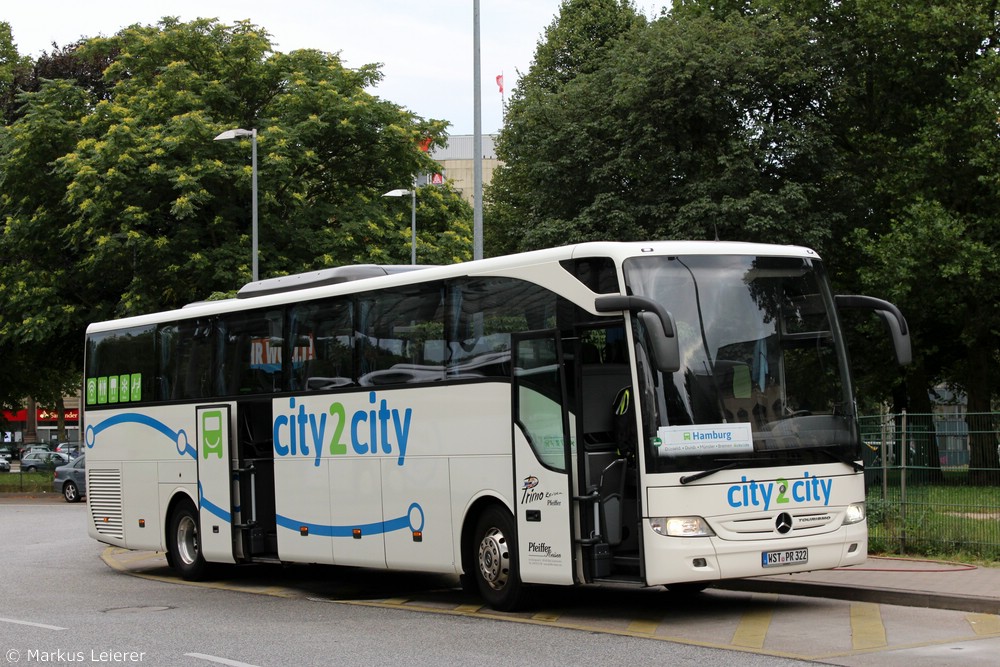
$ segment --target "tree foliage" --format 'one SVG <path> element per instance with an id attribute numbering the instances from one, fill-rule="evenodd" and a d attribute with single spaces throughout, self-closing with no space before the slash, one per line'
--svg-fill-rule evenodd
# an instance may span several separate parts
<path id="1" fill-rule="evenodd" d="M 487 252 L 498 253 L 590 239 L 716 238 L 810 245 L 828 259 L 839 292 L 863 291 L 895 300 L 909 317 L 916 357 L 906 377 L 911 410 L 929 411 L 928 388 L 944 381 L 966 392 L 970 412 L 994 408 L 1000 384 L 1000 292 L 1000 178 L 1000 69 L 998 4 L 991 0 L 910 3 L 876 0 L 681 0 L 655 22 L 615 22 L 609 17 L 630 12 L 628 3 L 569 0 L 539 46 L 534 63 L 514 96 L 496 151 L 505 162 L 487 193 Z M 884 345 L 853 346 L 861 384 L 869 395 L 889 396 L 902 380 Z M 997 465 L 995 446 L 975 446 L 973 465 Z M 602 35 L 596 47 L 566 35 Z M 864 336 L 875 331 L 869 324 L 851 321 Z M 574 64 L 555 69 L 552 61 Z"/>
<path id="2" fill-rule="evenodd" d="M 534 87 L 530 72 L 522 92 L 512 105 L 496 150 L 508 163 L 496 172 L 491 190 L 491 252 L 506 252 L 568 241 L 673 237 L 792 241 L 820 245 L 829 238 L 834 220 L 815 208 L 816 199 L 835 200 L 843 190 L 828 179 L 831 139 L 819 98 L 829 82 L 829 70 L 820 53 L 810 47 L 808 26 L 790 28 L 768 16 L 733 15 L 719 21 L 707 16 L 669 15 L 649 25 L 634 21 L 623 38 L 609 42 L 595 71 L 582 70 L 553 92 Z M 787 225 L 789 218 L 800 222 L 793 229 Z"/>
<path id="3" fill-rule="evenodd" d="M 376 65 L 345 69 L 337 54 L 313 50 L 274 52 L 267 32 L 247 21 L 231 25 L 202 19 L 186 23 L 166 17 L 158 26 L 132 26 L 111 37 L 90 39 L 43 56 L 29 73 L 19 69 L 19 97 L 0 133 L 0 349 L 67 350 L 67 358 L 52 359 L 54 368 L 78 369 L 83 330 L 87 322 L 181 306 L 216 292 L 231 292 L 250 279 L 251 141 L 230 143 L 212 141 L 220 132 L 237 127 L 257 130 L 261 278 L 355 262 L 409 263 L 409 222 L 382 193 L 412 183 L 416 173 L 431 171 L 434 164 L 420 146 L 422 139 L 443 144 L 446 123 L 422 118 L 367 91 L 382 77 Z M 470 211 L 454 190 L 447 188 L 421 198 L 434 222 L 421 231 L 422 255 L 440 262 L 468 258 Z M 0 33 L 0 64 L 7 58 Z"/>
<path id="4" fill-rule="evenodd" d="M 11 113 L 14 107 L 19 82 L 26 74 L 29 69 L 30 59 L 19 55 L 16 45 L 13 40 L 10 25 L 6 22 L 0 21 L 0 120 L 5 122 L 11 118 Z"/>

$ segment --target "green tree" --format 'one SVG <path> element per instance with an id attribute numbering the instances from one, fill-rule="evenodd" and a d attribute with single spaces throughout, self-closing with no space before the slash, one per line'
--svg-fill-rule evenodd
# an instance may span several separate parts
<path id="1" fill-rule="evenodd" d="M 683 0 L 650 26 L 635 25 L 593 48 L 593 57 L 551 76 L 529 73 L 514 99 L 498 144 L 498 155 L 508 163 L 496 174 L 489 196 L 487 240 L 492 253 L 592 239 L 720 238 L 810 245 L 828 260 L 838 292 L 863 291 L 896 300 L 909 318 L 916 356 L 904 384 L 885 346 L 853 346 L 861 383 L 873 395 L 895 395 L 899 408 L 907 392 L 911 411 L 929 411 L 928 388 L 945 381 L 967 392 L 969 411 L 987 411 L 995 404 L 1000 376 L 998 267 L 1000 227 L 998 112 L 1000 85 L 998 6 L 991 0 L 905 4 L 886 0 Z M 973 467 L 997 468 L 996 441 L 988 436 L 973 442 Z M 547 36 L 556 52 L 571 42 L 555 30 L 585 3 L 568 2 Z M 872 325 L 852 322 L 861 333 L 873 331 Z"/>
<path id="2" fill-rule="evenodd" d="M 800 21 L 819 25 L 820 43 L 838 62 L 831 117 L 846 175 L 855 185 L 854 205 L 845 209 L 847 226 L 836 235 L 841 242 L 836 264 L 848 268 L 837 277 L 841 283 L 892 298 L 905 312 L 913 331 L 915 359 L 907 374 L 908 406 L 913 412 L 930 412 L 929 388 L 945 382 L 965 392 L 969 412 L 990 412 L 1000 388 L 1000 313 L 995 305 L 1000 299 L 1000 137 L 997 110 L 1000 105 L 1000 16 L 993 0 L 901 4 L 884 0 L 797 3 L 786 0 L 774 3 Z M 995 438 L 981 435 L 971 439 L 971 480 L 982 483 L 996 483 L 997 454 Z"/>
<path id="3" fill-rule="evenodd" d="M 490 194 L 493 250 L 509 251 L 582 240 L 632 240 L 667 237 L 795 242 L 823 247 L 832 235 L 831 206 L 816 206 L 842 197 L 842 187 L 830 176 L 837 163 L 820 98 L 832 75 L 823 55 L 812 48 L 809 26 L 788 26 L 775 15 L 729 15 L 724 21 L 690 12 L 678 12 L 647 25 L 633 22 L 625 39 L 610 41 L 590 71 L 584 69 L 551 91 L 528 88 L 509 114 L 498 144 L 498 155 L 508 163 L 495 174 Z"/>
<path id="4" fill-rule="evenodd" d="M 0 21 L 0 118 L 5 124 L 12 116 L 16 105 L 15 101 L 20 81 L 30 69 L 30 58 L 19 55 L 16 45 L 14 41 L 9 23 Z"/>
<path id="5" fill-rule="evenodd" d="M 416 188 L 416 234 L 417 238 L 416 258 L 417 264 L 434 265 L 444 265 L 472 260 L 472 250 L 469 240 L 471 236 L 472 208 L 453 187 L 450 182 L 443 186 L 426 185 Z M 408 196 L 396 199 L 397 204 L 393 206 L 392 223 L 381 226 L 392 231 L 398 238 L 386 245 L 398 248 L 399 238 L 403 238 L 408 249 L 411 245 L 412 201 Z M 398 254 L 384 256 L 386 262 L 399 261 Z M 408 256 L 404 263 L 410 263 Z"/>
<path id="6" fill-rule="evenodd" d="M 539 42 L 531 66 L 512 94 L 496 148 L 501 163 L 485 193 L 486 203 L 484 233 L 485 253 L 494 255 L 557 244 L 575 239 L 571 221 L 576 209 L 570 202 L 589 193 L 588 177 L 583 168 L 588 162 L 579 154 L 586 149 L 586 138 L 576 133 L 577 115 L 588 110 L 580 109 L 576 115 L 563 108 L 563 90 L 579 76 L 600 71 L 618 39 L 646 23 L 628 0 L 567 0 Z M 566 154 L 559 151 L 574 149 Z"/>
<path id="7" fill-rule="evenodd" d="M 67 348 L 77 360 L 86 322 L 180 306 L 218 292 L 232 292 L 250 278 L 251 145 L 213 142 L 219 132 L 239 126 L 258 130 L 260 261 L 262 278 L 358 261 L 409 262 L 409 224 L 400 225 L 381 194 L 434 165 L 419 146 L 422 139 L 443 143 L 445 122 L 425 120 L 366 91 L 381 78 L 376 65 L 345 69 L 337 55 L 313 50 L 274 53 L 267 33 L 246 21 L 229 26 L 210 19 L 183 23 L 169 17 L 156 26 L 133 26 L 112 37 L 85 40 L 61 55 L 65 78 L 39 79 L 37 89 L 22 93 L 17 119 L 0 129 L 0 314 L 0 350 L 28 344 L 35 350 Z M 455 217 L 441 220 L 443 237 L 422 237 L 427 256 L 458 257 L 469 228 L 457 192 L 441 191 Z M 71 75 L 75 65 L 108 62 L 101 80 Z M 76 367 L 79 363 L 53 359 L 54 368 Z"/>

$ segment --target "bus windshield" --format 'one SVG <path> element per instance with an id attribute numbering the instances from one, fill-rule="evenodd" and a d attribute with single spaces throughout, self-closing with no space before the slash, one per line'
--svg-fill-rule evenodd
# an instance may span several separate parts
<path id="1" fill-rule="evenodd" d="M 707 470 L 721 467 L 789 464 L 813 461 L 855 461 L 859 454 L 847 360 L 827 280 L 820 262 L 808 258 L 692 255 L 639 257 L 625 261 L 625 277 L 631 293 L 657 300 L 674 316 L 680 351 L 680 370 L 664 375 L 648 362 L 647 339 L 640 320 L 635 319 L 640 399 L 648 472 Z"/>

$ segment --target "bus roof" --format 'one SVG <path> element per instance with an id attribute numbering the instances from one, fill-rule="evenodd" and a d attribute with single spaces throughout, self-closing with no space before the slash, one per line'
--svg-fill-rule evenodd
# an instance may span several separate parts
<path id="1" fill-rule="evenodd" d="M 463 277 L 505 276 L 539 280 L 538 268 L 570 259 L 608 257 L 618 265 L 630 257 L 646 256 L 699 255 L 751 255 L 820 258 L 814 250 L 799 246 L 722 241 L 645 241 L 641 242 L 589 242 L 441 266 L 392 266 L 364 265 L 346 266 L 263 280 L 245 285 L 235 299 L 197 302 L 179 309 L 89 324 L 87 334 L 270 306 L 436 280 Z M 566 272 L 556 272 L 547 286 L 581 302 L 585 296 L 593 294 Z"/>

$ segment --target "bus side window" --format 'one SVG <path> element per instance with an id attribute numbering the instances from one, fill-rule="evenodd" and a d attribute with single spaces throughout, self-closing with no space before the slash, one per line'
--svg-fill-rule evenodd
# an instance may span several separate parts
<path id="1" fill-rule="evenodd" d="M 222 385 L 219 389 L 223 395 L 236 396 L 280 391 L 282 387 L 283 347 L 283 324 L 281 311 L 257 310 L 241 313 L 233 313 L 226 316 L 219 326 L 220 352 L 219 380 Z"/>
<path id="2" fill-rule="evenodd" d="M 149 325 L 89 336 L 87 342 L 86 349 L 87 376 L 97 383 L 99 377 L 108 390 L 99 402 L 97 395 L 87 396 L 88 405 L 128 403 L 151 400 L 154 396 L 153 392 L 155 372 L 155 326 Z"/>
<path id="3" fill-rule="evenodd" d="M 354 344 L 353 303 L 348 297 L 298 304 L 291 309 L 288 327 L 292 350 L 291 389 L 299 391 L 318 391 L 356 384 L 354 357 Z"/>
<path id="4" fill-rule="evenodd" d="M 187 320 L 161 326 L 157 332 L 160 349 L 160 390 L 166 393 L 158 398 L 175 400 L 184 399 L 195 399 L 215 395 L 211 380 L 214 375 L 213 368 L 214 327 L 212 321 L 205 320 Z"/>
<path id="5" fill-rule="evenodd" d="M 387 290 L 362 297 L 359 301 L 359 342 L 361 366 L 358 381 L 363 386 L 433 382 L 444 380 L 444 308 L 441 283 L 432 283 L 404 289 Z"/>
<path id="6" fill-rule="evenodd" d="M 448 361 L 448 376 L 453 378 L 474 377 L 511 377 L 511 333 L 554 327 L 555 323 L 551 316 L 554 312 L 556 299 L 554 294 L 532 283 L 511 278 L 484 278 L 458 281 L 451 284 L 449 289 L 447 331 Z"/>

